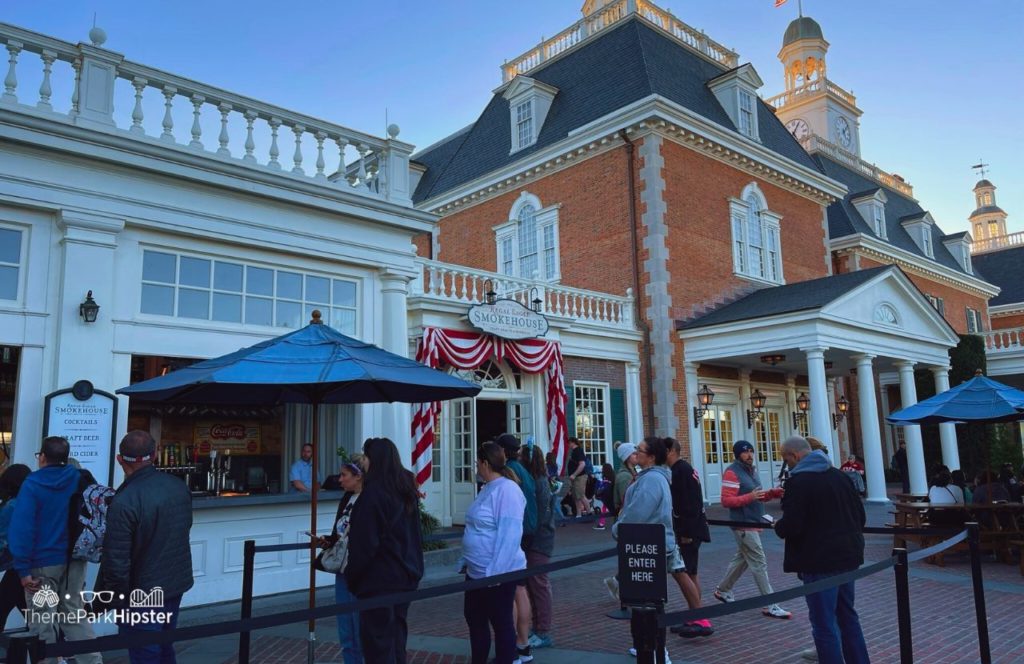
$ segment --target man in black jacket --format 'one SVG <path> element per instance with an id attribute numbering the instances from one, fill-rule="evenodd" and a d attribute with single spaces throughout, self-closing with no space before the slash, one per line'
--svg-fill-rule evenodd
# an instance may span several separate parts
<path id="1" fill-rule="evenodd" d="M 699 550 L 702 543 L 711 541 L 706 516 L 703 493 L 698 475 L 694 469 L 682 456 L 681 444 L 675 438 L 665 438 L 668 450 L 667 463 L 671 470 L 672 520 L 679 551 L 685 565 L 685 571 L 673 575 L 690 608 L 695 609 L 701 606 L 699 582 L 698 578 Z M 709 619 L 700 620 L 675 627 L 670 630 L 686 638 L 712 635 L 714 630 Z"/>
<path id="2" fill-rule="evenodd" d="M 191 493 L 181 479 L 159 471 L 153 465 L 157 444 L 147 432 L 138 430 L 127 433 L 120 443 L 117 459 L 126 476 L 114 497 L 107 514 L 98 587 L 114 592 L 114 605 L 130 605 L 129 613 L 150 613 L 149 619 L 133 626 L 127 623 L 119 626 L 121 633 L 174 630 L 183 594 L 193 586 L 192 563 L 189 538 L 192 521 Z M 129 656 L 133 662 L 175 662 L 174 644 L 129 648 Z"/>
<path id="3" fill-rule="evenodd" d="M 823 453 L 812 450 L 804 438 L 794 435 L 781 445 L 782 458 L 792 468 L 781 504 L 784 516 L 775 525 L 776 534 L 785 540 L 784 571 L 796 573 L 805 584 L 857 569 L 863 564 L 865 512 L 861 501 L 852 484 L 838 469 L 834 468 Z M 818 661 L 822 664 L 868 664 L 869 658 L 858 615 L 854 607 L 854 581 L 806 597 Z"/>

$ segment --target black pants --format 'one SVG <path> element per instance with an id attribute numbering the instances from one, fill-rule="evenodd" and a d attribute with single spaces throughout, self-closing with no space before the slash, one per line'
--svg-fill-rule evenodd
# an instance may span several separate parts
<path id="1" fill-rule="evenodd" d="M 368 664 L 406 664 L 406 646 L 408 633 L 407 618 L 409 602 L 392 606 L 366 610 L 359 612 L 359 632 L 364 660 Z"/>
<path id="2" fill-rule="evenodd" d="M 13 569 L 6 571 L 0 581 L 0 632 L 6 627 L 6 621 L 11 611 L 15 608 L 21 609 L 23 612 L 26 608 L 25 593 L 18 575 Z"/>
<path id="3" fill-rule="evenodd" d="M 516 658 L 516 636 L 514 616 L 514 601 L 517 583 L 513 581 L 495 586 L 469 591 L 464 594 L 464 615 L 469 629 L 472 664 L 487 664 L 491 646 L 491 629 L 494 629 L 495 664 L 511 664 Z"/>

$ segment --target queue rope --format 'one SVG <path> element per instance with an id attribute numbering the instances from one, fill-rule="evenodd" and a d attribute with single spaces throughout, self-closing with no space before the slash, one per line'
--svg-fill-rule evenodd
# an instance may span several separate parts
<path id="1" fill-rule="evenodd" d="M 310 548 L 309 542 L 300 542 L 298 543 L 290 543 L 271 545 L 258 545 L 254 548 L 255 553 L 264 553 L 297 550 L 306 550 Z M 464 536 L 462 532 L 450 532 L 430 535 L 423 538 L 424 542 L 438 541 L 456 539 L 460 539 Z"/>
<path id="2" fill-rule="evenodd" d="M 485 578 L 446 584 L 426 589 L 397 593 L 333 605 L 283 612 L 238 620 L 186 627 L 164 632 L 133 632 L 101 637 L 91 640 L 51 644 L 39 642 L 40 658 L 60 657 L 192 640 L 258 630 L 353 612 L 413 602 L 502 584 L 614 557 L 618 554 L 617 547 L 598 551 L 535 567 Z M 718 617 L 783 601 L 840 585 L 894 566 L 897 560 L 894 556 L 865 567 L 806 585 L 722 605 L 666 614 L 659 617 L 659 626 L 667 627 L 702 618 Z M 964 532 L 916 554 L 933 555 L 962 541 L 968 536 Z M 769 524 L 709 520 L 710 525 L 768 528 Z M 309 548 L 306 543 L 257 547 L 258 551 L 276 551 L 283 547 Z M 901 528 L 878 529 L 891 534 L 905 534 Z"/>

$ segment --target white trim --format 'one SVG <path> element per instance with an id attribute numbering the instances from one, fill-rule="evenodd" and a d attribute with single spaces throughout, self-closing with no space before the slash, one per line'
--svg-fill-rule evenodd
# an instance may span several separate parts
<path id="1" fill-rule="evenodd" d="M 733 271 L 737 277 L 755 282 L 776 285 L 784 284 L 780 221 L 782 216 L 770 211 L 764 194 L 756 182 L 751 182 L 742 189 L 741 199 L 729 198 L 729 226 L 732 237 Z M 758 226 L 760 226 L 762 274 L 756 274 L 752 269 L 750 237 L 751 209 L 748 200 L 752 196 L 759 207 L 757 212 Z M 770 271 L 775 271 L 775 279 L 770 278 Z M 774 260 L 770 260 L 774 249 Z"/>
<path id="2" fill-rule="evenodd" d="M 527 279 L 534 279 L 534 275 L 520 275 L 519 226 L 520 222 L 519 215 L 526 206 L 532 206 L 534 211 L 535 235 L 539 280 L 557 284 L 561 277 L 560 266 L 559 217 L 560 203 L 544 207 L 536 195 L 523 191 L 512 205 L 508 221 L 491 228 L 495 232 L 496 272 Z M 554 273 L 547 274 L 545 259 L 544 233 L 547 228 L 553 228 Z M 510 260 L 512 268 L 511 274 L 503 271 L 504 264 Z M 507 256 L 503 247 L 507 240 L 511 256 Z"/>
<path id="3" fill-rule="evenodd" d="M 604 429 L 603 449 L 600 454 L 601 463 L 611 463 L 612 447 L 613 442 L 611 402 L 610 397 L 611 388 L 608 382 L 585 380 L 572 380 L 573 413 L 575 418 L 578 412 L 575 392 L 577 387 L 598 389 L 602 391 L 602 396 L 601 400 L 605 422 Z M 576 438 L 580 437 L 573 421 L 573 429 L 576 433 Z M 599 473 L 600 469 L 595 463 L 595 472 Z"/>
<path id="4" fill-rule="evenodd" d="M 18 309 L 24 305 L 25 299 L 25 292 L 26 276 L 29 268 L 28 263 L 28 249 L 30 244 L 32 225 L 15 222 L 5 218 L 0 218 L 0 229 L 14 231 L 20 233 L 20 242 L 17 263 L 13 265 L 17 270 L 17 278 L 15 286 L 15 297 L 11 299 L 0 298 L 0 304 L 5 308 Z M 3 267 L 12 267 L 12 265 L 5 263 Z M 6 211 L 0 211 L 1 215 Z"/>

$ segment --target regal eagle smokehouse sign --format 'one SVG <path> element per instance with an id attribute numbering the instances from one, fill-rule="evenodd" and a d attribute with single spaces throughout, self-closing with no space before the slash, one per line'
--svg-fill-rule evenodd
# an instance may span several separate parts
<path id="1" fill-rule="evenodd" d="M 542 315 L 511 299 L 502 299 L 490 304 L 478 304 L 470 308 L 467 314 L 468 322 L 475 328 L 494 336 L 514 340 L 541 337 L 547 333 L 549 326 L 547 319 Z"/>

